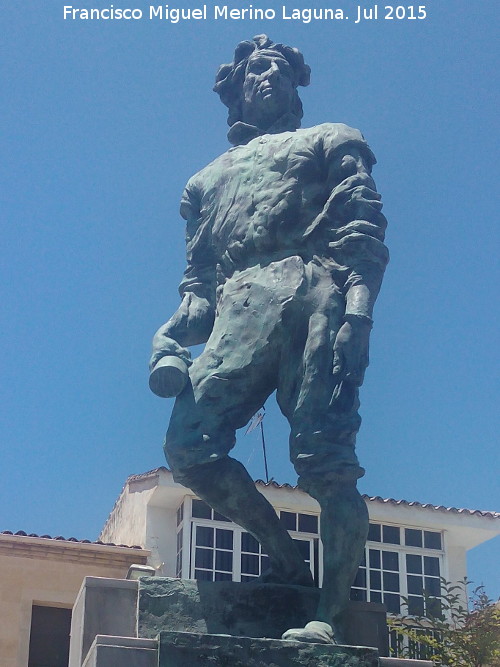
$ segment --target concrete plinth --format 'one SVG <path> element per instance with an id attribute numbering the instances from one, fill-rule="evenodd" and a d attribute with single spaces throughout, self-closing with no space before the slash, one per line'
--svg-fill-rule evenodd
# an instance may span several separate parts
<path id="1" fill-rule="evenodd" d="M 205 667 L 209 665 L 224 667 L 318 667 L 379 667 L 378 651 L 365 647 L 338 646 L 315 644 L 267 639 L 175 632 L 160 632 L 159 637 L 159 667 Z"/>
<path id="2" fill-rule="evenodd" d="M 138 582 L 131 580 L 91 577 L 86 577 L 80 590 L 73 608 L 70 634 L 71 638 L 70 645 L 69 667 L 81 667 L 97 635 L 116 635 L 126 637 L 137 637 L 137 610 Z"/>

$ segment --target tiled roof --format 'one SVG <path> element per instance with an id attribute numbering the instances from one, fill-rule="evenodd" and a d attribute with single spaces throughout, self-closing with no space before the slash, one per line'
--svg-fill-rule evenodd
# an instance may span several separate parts
<path id="1" fill-rule="evenodd" d="M 420 507 L 426 509 L 430 509 L 438 511 L 442 511 L 459 514 L 472 515 L 498 519 L 500 519 L 500 512 L 481 510 L 475 510 L 464 508 L 448 507 L 441 505 L 437 506 L 429 503 L 421 503 L 417 501 L 398 500 L 391 498 L 383 498 L 379 496 L 369 496 L 363 493 L 363 497 L 367 500 L 375 502 L 380 502 L 386 504 L 399 505 L 411 507 Z"/>
<path id="2" fill-rule="evenodd" d="M 447 507 L 442 505 L 433 505 L 429 503 L 423 503 L 415 501 L 399 500 L 377 496 L 370 496 L 363 493 L 363 498 L 368 501 L 386 504 L 413 507 L 418 507 L 437 511 L 441 511 L 472 516 L 478 516 L 496 519 L 500 519 L 500 512 L 468 509 L 464 508 Z M 141 474 L 129 476 L 127 482 L 134 481 L 157 475 L 162 471 L 167 472 L 171 472 L 164 465 Z M 294 490 L 300 487 L 285 483 L 281 484 L 272 479 L 268 482 L 259 479 L 254 482 L 260 486 L 278 488 L 282 488 Z"/>
<path id="3" fill-rule="evenodd" d="M 131 549 L 142 550 L 142 547 L 136 545 L 132 546 L 121 544 L 107 543 L 100 541 L 93 542 L 87 539 L 79 540 L 73 537 L 67 538 L 60 536 L 53 537 L 49 535 L 39 535 L 34 533 L 28 534 L 24 531 L 21 530 L 14 533 L 8 530 L 0 531 L 0 535 L 4 535 L 19 536 L 51 540 L 87 544 L 92 544 L 115 547 L 121 547 Z"/>

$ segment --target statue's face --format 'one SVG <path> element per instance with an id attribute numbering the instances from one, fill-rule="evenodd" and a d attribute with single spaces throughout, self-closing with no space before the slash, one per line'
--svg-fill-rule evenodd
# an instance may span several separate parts
<path id="1" fill-rule="evenodd" d="M 293 69 L 286 59 L 277 52 L 267 51 L 256 51 L 250 57 L 247 64 L 243 86 L 242 120 L 265 130 L 279 118 L 291 109 L 295 90 L 293 84 Z"/>

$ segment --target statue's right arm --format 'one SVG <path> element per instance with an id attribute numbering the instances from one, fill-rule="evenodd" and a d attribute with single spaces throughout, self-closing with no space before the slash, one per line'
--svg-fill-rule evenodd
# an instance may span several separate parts
<path id="1" fill-rule="evenodd" d="M 153 339 L 153 349 L 150 365 L 151 370 L 164 356 L 175 356 L 181 359 L 189 366 L 191 362 L 187 347 L 206 342 L 212 331 L 215 315 L 216 264 L 213 258 L 209 225 L 201 217 L 198 197 L 195 190 L 188 184 L 184 192 L 181 204 L 181 215 L 187 220 L 186 235 L 187 267 L 179 289 L 181 302 L 177 310 L 167 322 L 158 329 Z"/>

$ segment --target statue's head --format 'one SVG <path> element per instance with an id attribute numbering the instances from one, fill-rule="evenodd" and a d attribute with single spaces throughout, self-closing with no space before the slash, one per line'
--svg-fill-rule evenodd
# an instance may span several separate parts
<path id="1" fill-rule="evenodd" d="M 298 85 L 307 86 L 310 80 L 310 67 L 304 63 L 303 55 L 295 48 L 274 43 L 265 35 L 258 35 L 251 41 L 240 42 L 236 48 L 233 63 L 221 65 L 217 73 L 214 91 L 218 93 L 222 101 L 228 108 L 228 124 L 231 126 L 240 121 L 254 125 L 261 129 L 265 130 L 281 117 L 288 113 L 296 117 L 296 127 L 300 127 L 300 120 L 303 115 L 302 104 L 297 92 Z"/>

